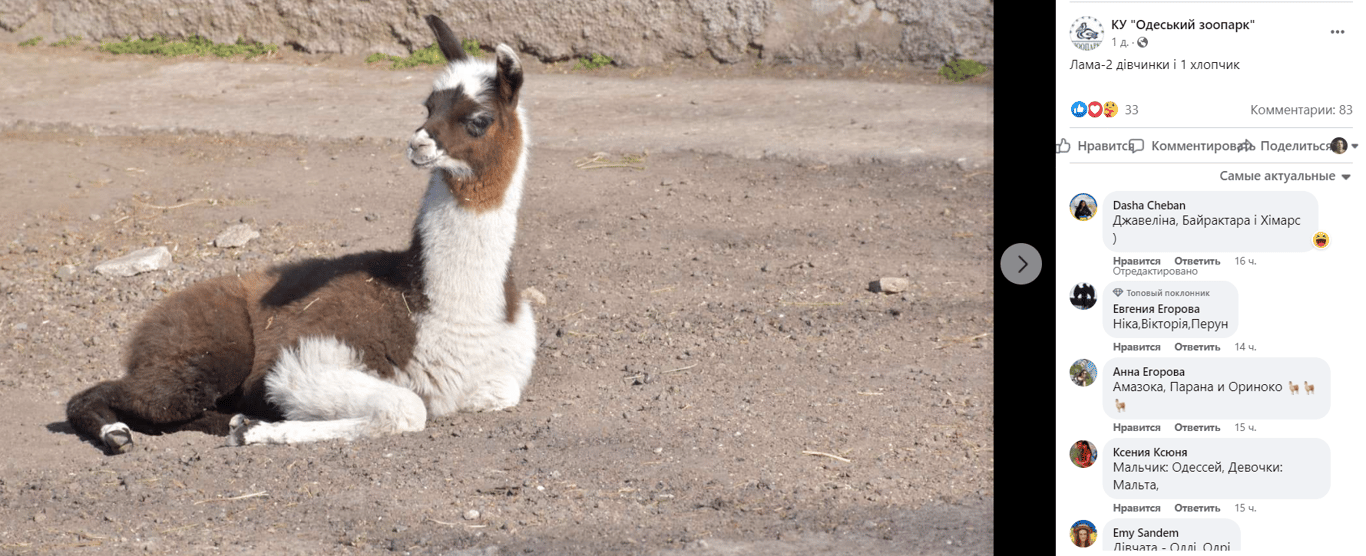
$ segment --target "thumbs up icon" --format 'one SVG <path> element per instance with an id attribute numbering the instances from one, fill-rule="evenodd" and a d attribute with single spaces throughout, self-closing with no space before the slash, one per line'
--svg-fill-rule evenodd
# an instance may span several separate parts
<path id="1" fill-rule="evenodd" d="M 1070 152 L 1070 145 L 1064 137 L 1059 144 L 1055 144 L 1056 154 L 1062 154 Z"/>

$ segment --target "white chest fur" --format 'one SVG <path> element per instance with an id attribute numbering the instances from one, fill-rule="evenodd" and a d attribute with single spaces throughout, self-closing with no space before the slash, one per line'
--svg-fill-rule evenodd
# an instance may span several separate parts
<path id="1" fill-rule="evenodd" d="M 500 207 L 479 213 L 460 207 L 436 171 L 430 182 L 417 225 L 423 248 L 424 286 L 429 304 L 428 310 L 413 316 L 417 322 L 417 337 L 412 360 L 395 376 L 395 382 L 413 390 L 423 399 L 430 414 L 439 415 L 457 410 L 492 410 L 515 406 L 530 375 L 536 348 L 534 321 L 527 303 L 507 309 L 504 288 L 516 232 L 516 216 L 520 201 L 525 163 L 524 155 Z M 517 312 L 513 323 L 507 323 L 506 310 Z"/>

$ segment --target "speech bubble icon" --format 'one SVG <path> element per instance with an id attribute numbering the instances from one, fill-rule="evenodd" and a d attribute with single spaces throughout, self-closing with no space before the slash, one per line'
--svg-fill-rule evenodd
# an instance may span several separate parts
<path id="1" fill-rule="evenodd" d="M 1131 152 L 1134 153 L 1144 150 L 1144 140 L 1140 139 L 1131 139 L 1129 142 Z"/>

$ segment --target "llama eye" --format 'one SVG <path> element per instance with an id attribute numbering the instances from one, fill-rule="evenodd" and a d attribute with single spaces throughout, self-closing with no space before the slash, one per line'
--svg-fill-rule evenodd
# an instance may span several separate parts
<path id="1" fill-rule="evenodd" d="M 480 137 L 485 133 L 492 121 L 492 118 L 487 116 L 481 116 L 468 120 L 466 123 L 466 128 L 469 134 L 474 137 Z"/>

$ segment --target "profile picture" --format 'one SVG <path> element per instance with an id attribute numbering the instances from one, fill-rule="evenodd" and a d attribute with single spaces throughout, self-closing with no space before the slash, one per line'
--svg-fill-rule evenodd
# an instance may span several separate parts
<path id="1" fill-rule="evenodd" d="M 1082 282 L 1074 286 L 1069 299 L 1073 306 L 1080 310 L 1086 310 L 1094 307 L 1097 300 L 1095 288 L 1091 284 Z"/>
<path id="2" fill-rule="evenodd" d="M 1081 468 L 1087 468 L 1091 466 L 1095 463 L 1098 456 L 1098 452 L 1094 444 L 1084 440 L 1074 442 L 1069 451 L 1069 457 L 1074 465 Z"/>
<path id="3" fill-rule="evenodd" d="M 1094 524 L 1086 520 L 1080 520 L 1072 525 L 1069 531 L 1069 536 L 1073 544 L 1079 547 L 1088 547 L 1094 544 L 1097 539 L 1097 532 Z"/>
<path id="4" fill-rule="evenodd" d="M 1099 208 L 1097 203 L 1094 197 L 1088 194 L 1083 193 L 1074 196 L 1069 204 L 1069 213 L 1075 218 L 1080 221 L 1086 221 L 1096 216 Z"/>
<path id="5" fill-rule="evenodd" d="M 1080 359 L 1073 363 L 1069 370 L 1069 375 L 1072 382 L 1078 386 L 1084 387 L 1093 384 L 1097 376 L 1098 371 L 1096 365 L 1088 359 Z"/>
<path id="6" fill-rule="evenodd" d="M 1333 152 L 1337 154 L 1343 154 L 1347 149 L 1347 142 L 1343 137 L 1338 137 L 1333 139 L 1330 145 Z"/>

